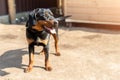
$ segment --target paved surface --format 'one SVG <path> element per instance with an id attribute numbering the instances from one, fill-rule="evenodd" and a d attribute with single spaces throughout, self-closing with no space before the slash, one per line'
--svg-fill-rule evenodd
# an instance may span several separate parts
<path id="1" fill-rule="evenodd" d="M 25 39 L 25 27 L 22 25 L 6 25 L 0 24 L 0 80 L 119 80 L 120 78 L 120 32 L 107 31 L 94 29 L 82 28 L 70 28 L 70 31 L 66 28 L 60 28 L 59 31 L 59 39 L 60 37 L 59 43 L 61 55 L 60 57 L 55 56 L 54 53 L 54 46 L 53 44 L 54 42 L 51 36 L 50 47 L 50 62 L 52 66 L 53 70 L 50 72 L 44 70 L 44 55 L 39 55 L 39 53 L 42 48 L 43 47 L 36 47 L 35 59 L 34 68 L 32 72 L 28 73 L 24 73 L 24 69 L 27 67 L 28 63 L 28 56 L 27 43 Z"/>

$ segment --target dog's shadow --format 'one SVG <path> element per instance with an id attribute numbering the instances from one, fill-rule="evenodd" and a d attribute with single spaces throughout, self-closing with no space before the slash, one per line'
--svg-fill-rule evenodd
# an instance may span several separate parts
<path id="1" fill-rule="evenodd" d="M 23 66 L 22 61 L 22 56 L 28 53 L 25 49 L 24 51 L 24 47 L 23 49 L 19 49 L 6 51 L 3 55 L 0 56 L 0 76 L 4 76 L 9 74 L 11 74 L 7 72 L 3 69 L 10 68 L 15 68 L 13 67 L 23 69 L 22 66 Z"/>

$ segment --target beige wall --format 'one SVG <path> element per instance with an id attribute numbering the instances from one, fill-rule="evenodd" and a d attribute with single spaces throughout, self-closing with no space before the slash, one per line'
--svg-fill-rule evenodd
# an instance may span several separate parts
<path id="1" fill-rule="evenodd" d="M 105 22 L 107 22 L 120 23 L 120 0 L 64 0 L 64 14 L 67 15 L 72 15 L 71 19 L 77 20 L 90 21 Z"/>

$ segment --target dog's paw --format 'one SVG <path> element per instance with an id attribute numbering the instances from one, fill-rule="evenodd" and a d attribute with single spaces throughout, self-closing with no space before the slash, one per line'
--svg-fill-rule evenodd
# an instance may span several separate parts
<path id="1" fill-rule="evenodd" d="M 60 56 L 62 55 L 58 52 L 54 55 L 59 56 Z"/>
<path id="2" fill-rule="evenodd" d="M 51 71 L 53 69 L 50 67 L 45 67 L 46 72 L 47 71 Z"/>
<path id="3" fill-rule="evenodd" d="M 29 67 L 25 69 L 24 72 L 27 73 L 33 70 L 32 69 L 32 68 Z"/>

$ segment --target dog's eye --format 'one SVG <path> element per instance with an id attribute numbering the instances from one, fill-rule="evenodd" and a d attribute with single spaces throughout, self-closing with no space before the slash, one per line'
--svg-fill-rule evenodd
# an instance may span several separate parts
<path id="1" fill-rule="evenodd" d="M 36 17 L 39 17 L 41 15 L 37 14 L 36 13 Z"/>

